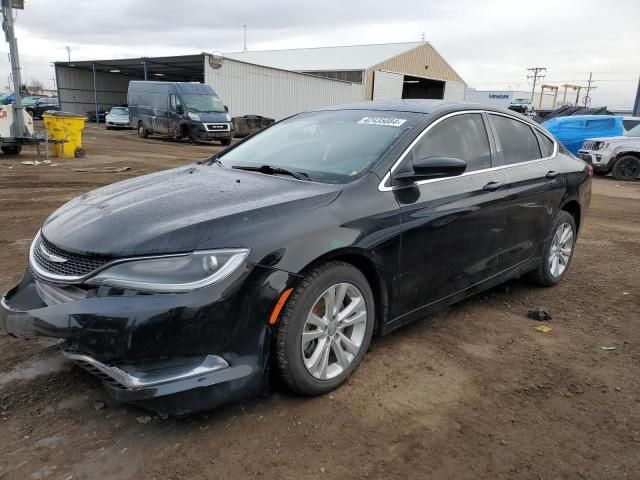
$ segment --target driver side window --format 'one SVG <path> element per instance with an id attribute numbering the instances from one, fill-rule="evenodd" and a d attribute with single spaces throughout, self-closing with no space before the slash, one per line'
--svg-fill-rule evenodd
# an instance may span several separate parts
<path id="1" fill-rule="evenodd" d="M 170 94 L 170 106 L 171 110 L 175 112 L 179 109 L 176 108 L 182 105 L 178 96 L 174 94 Z"/>
<path id="2" fill-rule="evenodd" d="M 466 114 L 456 115 L 442 121 L 429 130 L 413 148 L 409 157 L 412 162 L 430 157 L 449 157 L 463 160 L 467 162 L 467 172 L 491 167 L 491 150 L 487 132 L 481 113 Z"/>

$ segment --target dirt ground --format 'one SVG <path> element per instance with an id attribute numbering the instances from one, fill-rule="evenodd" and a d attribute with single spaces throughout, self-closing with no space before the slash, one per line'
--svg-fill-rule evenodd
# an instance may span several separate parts
<path id="1" fill-rule="evenodd" d="M 229 406 L 183 420 L 159 417 L 136 407 L 113 404 L 92 376 L 64 361 L 54 345 L 44 340 L 21 340 L 0 335 L 0 479 L 232 479 L 258 476 L 270 479 L 332 478 L 525 479 L 640 479 L 640 182 L 622 184 L 610 178 L 595 178 L 591 207 L 566 281 L 554 289 L 541 289 L 518 279 L 373 342 L 365 361 L 348 383 L 331 395 L 312 399 L 297 397 L 278 385 L 268 397 Z M 111 132 L 90 124 L 85 131 L 86 158 L 62 160 L 36 166 L 20 164 L 36 156 L 30 148 L 18 157 L 0 156 L 0 291 L 12 287 L 24 270 L 29 243 L 43 221 L 58 206 L 82 192 L 126 178 L 187 163 L 218 150 L 219 146 L 179 144 L 155 138 L 140 140 L 133 131 Z M 527 308 L 545 306 L 554 314 L 547 334 L 534 330 L 540 323 L 526 317 Z M 80 173 L 74 167 L 129 166 L 124 173 Z"/>

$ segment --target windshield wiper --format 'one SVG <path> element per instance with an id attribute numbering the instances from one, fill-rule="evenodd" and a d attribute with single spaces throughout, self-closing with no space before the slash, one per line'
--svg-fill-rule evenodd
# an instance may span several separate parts
<path id="1" fill-rule="evenodd" d="M 201 161 L 195 163 L 200 164 L 205 164 L 210 166 L 211 165 L 215 164 L 223 168 L 226 168 L 223 163 L 219 160 L 218 155 L 219 154 L 215 154 L 210 157 Z"/>
<path id="2" fill-rule="evenodd" d="M 231 168 L 241 170 L 257 172 L 267 174 L 279 174 L 288 175 L 299 180 L 307 180 L 310 178 L 308 174 L 302 172 L 298 172 L 292 171 L 282 168 L 269 165 L 263 165 L 261 166 L 234 166 Z"/>

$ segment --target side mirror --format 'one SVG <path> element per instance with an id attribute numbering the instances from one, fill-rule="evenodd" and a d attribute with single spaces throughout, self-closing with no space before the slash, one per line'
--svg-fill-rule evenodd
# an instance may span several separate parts
<path id="1" fill-rule="evenodd" d="M 467 162 L 463 160 L 449 157 L 430 157 L 414 161 L 412 172 L 401 173 L 394 176 L 394 179 L 405 181 L 414 181 L 423 179 L 440 178 L 460 175 L 466 170 Z"/>
<path id="2" fill-rule="evenodd" d="M 226 106 L 225 104 L 224 108 L 225 112 L 227 112 L 228 114 L 229 110 L 228 106 Z"/>
<path id="3" fill-rule="evenodd" d="M 181 105 L 177 105 L 175 110 L 177 114 L 181 115 L 184 114 L 184 110 L 182 106 Z"/>

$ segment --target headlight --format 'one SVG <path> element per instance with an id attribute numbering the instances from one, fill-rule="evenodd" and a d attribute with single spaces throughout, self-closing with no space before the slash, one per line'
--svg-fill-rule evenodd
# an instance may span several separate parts
<path id="1" fill-rule="evenodd" d="M 188 112 L 187 114 L 190 119 L 196 121 L 200 121 L 200 119 L 199 115 L 196 114 L 191 112 Z"/>
<path id="2" fill-rule="evenodd" d="M 600 150 L 602 148 L 603 144 L 603 142 L 595 142 L 594 146 L 593 147 L 594 150 Z"/>
<path id="3" fill-rule="evenodd" d="M 88 284 L 99 285 L 157 292 L 185 292 L 205 287 L 220 281 L 227 277 L 241 265 L 249 253 L 249 249 L 225 249 L 223 250 L 200 251 L 189 254 L 124 261 L 116 264 L 98 273 L 87 280 Z"/>
<path id="4" fill-rule="evenodd" d="M 231 117 L 227 112 L 226 116 L 226 120 L 229 122 L 231 122 Z"/>

